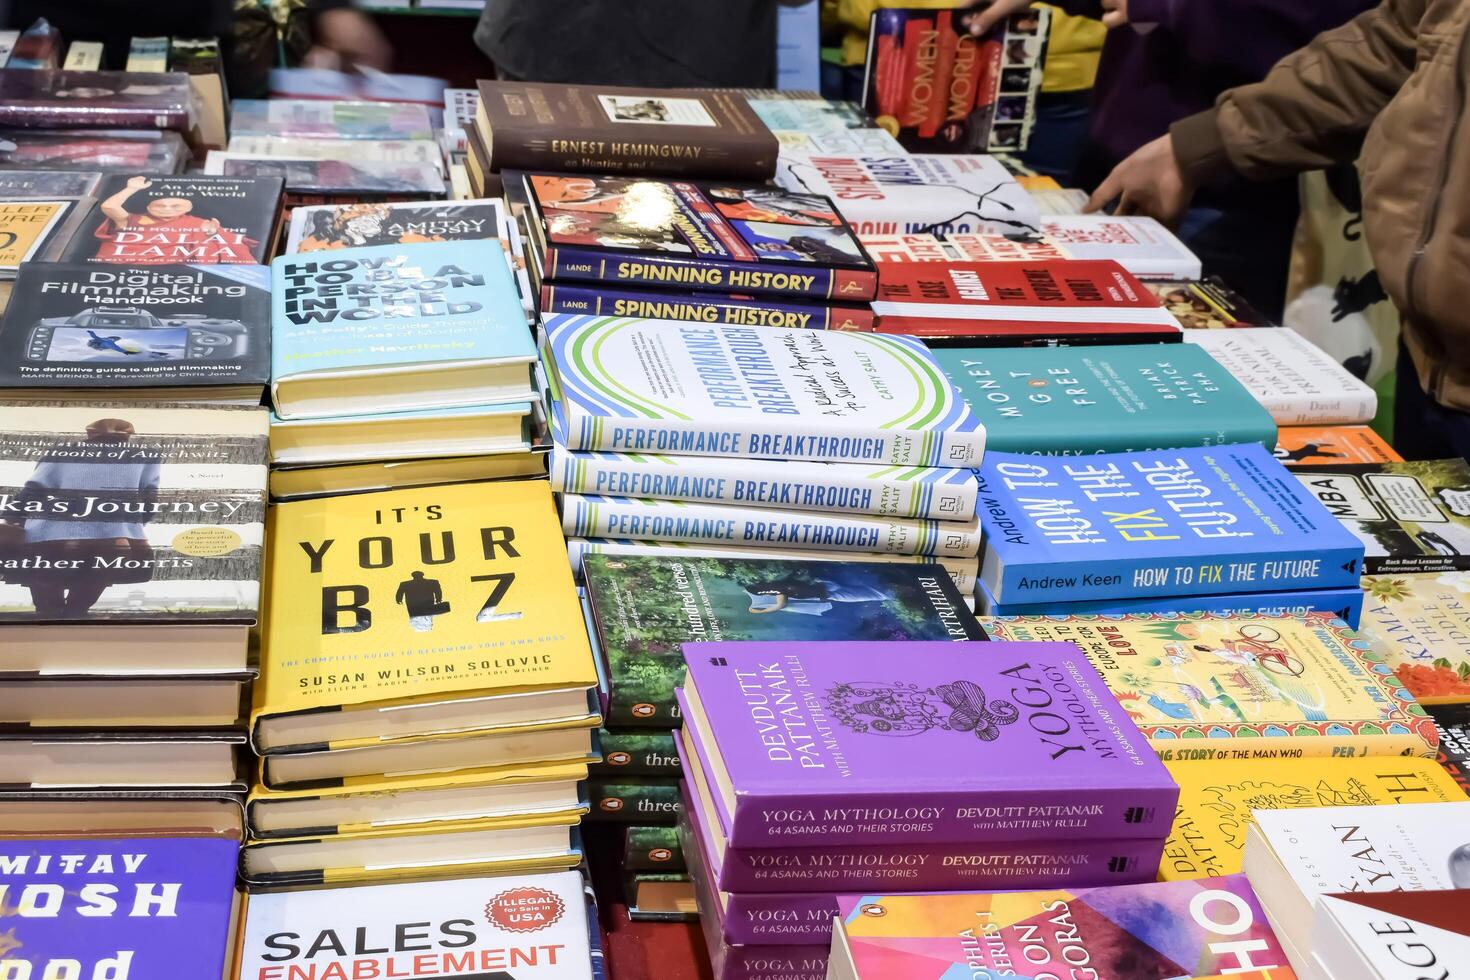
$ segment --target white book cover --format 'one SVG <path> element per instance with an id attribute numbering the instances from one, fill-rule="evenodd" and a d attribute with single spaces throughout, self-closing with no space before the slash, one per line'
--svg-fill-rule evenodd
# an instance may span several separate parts
<path id="1" fill-rule="evenodd" d="M 1450 980 L 1470 969 L 1470 889 L 1415 892 L 1378 892 L 1320 896 L 1313 925 L 1312 948 L 1324 976 L 1337 980 Z"/>
<path id="2" fill-rule="evenodd" d="M 1364 423 L 1372 419 L 1378 410 L 1375 391 L 1310 341 L 1288 328 L 1259 327 L 1222 330 L 1184 330 L 1184 341 L 1202 346 L 1268 409 L 1278 425 L 1324 425 Z"/>
<path id="3" fill-rule="evenodd" d="M 786 190 L 830 197 L 858 235 L 976 233 L 1016 234 L 1040 232 L 1041 216 L 1034 200 L 993 156 L 974 154 L 896 154 L 880 156 L 831 155 L 791 151 L 782 153 L 775 180 Z"/>
<path id="4" fill-rule="evenodd" d="M 416 163 L 434 166 L 442 173 L 444 169 L 443 154 L 437 141 L 424 139 L 406 140 L 358 140 L 279 136 L 260 134 L 232 135 L 226 152 L 244 155 L 303 159 Z"/>
<path id="5" fill-rule="evenodd" d="M 501 199 L 477 199 L 460 201 L 408 202 L 376 202 L 336 205 L 301 206 L 292 209 L 285 254 L 373 245 L 386 245 L 436 241 L 497 240 L 508 253 L 510 247 L 504 236 L 506 217 Z"/>
<path id="6" fill-rule="evenodd" d="M 0 67 L 5 66 L 8 62 L 15 46 L 19 42 L 20 30 L 6 30 L 0 32 Z"/>
<path id="7" fill-rule="evenodd" d="M 565 493 L 637 497 L 841 513 L 850 513 L 967 522 L 975 517 L 979 485 L 972 470 L 789 461 L 755 461 L 716 457 L 586 452 L 573 452 L 554 445 L 549 467 L 552 490 Z"/>
<path id="8" fill-rule="evenodd" d="M 864 248 L 875 262 L 1050 261 L 1072 259 L 1076 257 L 1043 235 L 1014 236 L 985 233 L 958 233 L 941 238 L 930 234 L 876 235 L 860 236 Z"/>
<path id="9" fill-rule="evenodd" d="M 639 318 L 553 314 L 543 318 L 554 434 L 567 449 L 956 468 L 978 467 L 983 451 L 985 431 L 921 341 L 914 338 L 854 332 L 737 326 Z"/>
<path id="10" fill-rule="evenodd" d="M 1048 215 L 1043 217 L 1043 230 L 1047 239 L 1063 248 L 1075 259 L 1113 259 L 1138 278 L 1198 280 L 1202 271 L 1200 259 L 1181 240 L 1155 219 L 1145 216 L 1115 216 L 1103 214 L 1080 214 L 1076 215 Z"/>
<path id="11" fill-rule="evenodd" d="M 479 94 L 476 88 L 451 88 L 444 91 L 445 112 L 444 121 L 445 128 L 466 131 L 474 126 L 479 103 Z"/>
<path id="12" fill-rule="evenodd" d="M 586 904 L 580 873 L 483 877 L 255 894 L 249 902 L 240 959 L 240 980 L 289 980 L 300 977 L 358 980 L 393 978 L 501 977 L 519 980 L 592 980 Z"/>
<path id="13" fill-rule="evenodd" d="M 669 555 L 686 558 L 696 557 L 777 559 L 824 561 L 834 560 L 831 552 L 800 549 L 730 546 L 696 542 L 657 541 L 575 537 L 567 537 L 568 553 L 575 577 L 581 578 L 583 557 L 588 554 L 633 555 Z M 977 584 L 978 559 L 873 553 L 843 554 L 843 560 L 914 564 L 938 564 L 946 570 L 963 596 L 972 596 Z"/>
<path id="14" fill-rule="evenodd" d="M 563 494 L 561 498 L 563 529 L 568 536 L 693 541 L 740 546 L 764 546 L 838 552 L 870 552 L 970 558 L 979 554 L 981 534 L 978 520 L 959 522 L 898 519 L 870 515 L 819 513 L 771 508 L 734 508 L 718 504 L 587 495 Z"/>

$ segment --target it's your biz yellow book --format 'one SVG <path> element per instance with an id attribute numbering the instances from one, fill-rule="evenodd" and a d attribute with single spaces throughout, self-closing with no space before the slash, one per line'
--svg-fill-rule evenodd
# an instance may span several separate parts
<path id="1" fill-rule="evenodd" d="M 285 503 L 275 508 L 269 539 L 269 608 L 252 721 L 257 748 L 266 753 L 346 748 L 397 739 L 594 726 L 598 715 L 588 693 L 597 684 L 595 667 L 550 490 L 544 480 L 431 487 Z"/>

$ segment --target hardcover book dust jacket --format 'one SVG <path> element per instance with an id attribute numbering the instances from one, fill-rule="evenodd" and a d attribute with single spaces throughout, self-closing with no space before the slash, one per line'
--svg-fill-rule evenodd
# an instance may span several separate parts
<path id="1" fill-rule="evenodd" d="M 177 622 L 254 623 L 258 611 L 265 502 L 267 421 L 264 410 L 116 404 L 31 403 L 5 407 L 0 432 L 0 623 L 109 622 Z"/>

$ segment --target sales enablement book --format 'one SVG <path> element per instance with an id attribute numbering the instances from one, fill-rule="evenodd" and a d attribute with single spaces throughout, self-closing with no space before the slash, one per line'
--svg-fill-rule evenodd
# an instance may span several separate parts
<path id="1" fill-rule="evenodd" d="M 522 175 L 523 189 L 507 185 L 507 195 L 524 195 L 529 211 L 525 218 L 533 257 L 544 281 L 596 281 L 604 285 L 665 287 L 722 293 L 750 293 L 819 298 L 860 304 L 874 298 L 878 274 L 850 226 L 828 198 L 765 186 L 609 176 L 577 176 L 535 173 Z"/>
<path id="2" fill-rule="evenodd" d="M 353 248 L 322 255 L 284 256 L 272 262 L 272 400 L 281 419 L 292 419 L 529 401 L 535 397 L 532 379 L 535 352 L 514 279 L 498 244 L 476 241 Z"/>
<path id="3" fill-rule="evenodd" d="M 1178 788 L 1096 673 L 1069 644 L 875 642 L 700 643 L 685 645 L 688 675 L 679 696 L 695 743 L 704 753 L 723 838 L 735 847 L 902 843 L 919 837 L 932 842 L 1052 840 L 1061 832 L 1081 839 L 1159 837 L 1172 820 Z"/>
<path id="4" fill-rule="evenodd" d="M 1201 595 L 1352 586 L 1362 573 L 1364 546 L 1329 514 L 1262 445 L 1250 444 L 1055 459 L 988 452 L 977 473 L 980 484 L 980 517 L 986 536 L 980 578 L 996 602 L 1015 603 L 1125 598 L 1141 595 Z"/>
<path id="5" fill-rule="evenodd" d="M 610 683 L 607 725 L 668 730 L 682 721 L 673 694 L 685 678 L 683 644 L 702 641 L 923 640 L 978 640 L 986 635 L 965 607 L 947 574 L 937 567 L 844 560 L 810 561 L 599 555 L 586 556 L 582 570 Z"/>
<path id="6" fill-rule="evenodd" d="M 658 320 L 552 315 L 544 320 L 554 436 L 566 449 L 912 466 L 971 468 L 979 464 L 984 447 L 984 429 L 918 339 L 867 334 L 793 329 L 762 329 Z"/>
<path id="7" fill-rule="evenodd" d="M 114 837 L 90 836 L 81 839 L 15 838 L 0 842 L 0 859 L 7 871 L 0 893 L 6 908 L 3 966 L 7 978 L 105 978 L 186 977 L 207 980 L 230 976 L 236 944 L 235 931 L 238 906 L 235 883 L 238 841 L 220 836 L 143 836 Z"/>
<path id="8" fill-rule="evenodd" d="M 968 521 L 974 518 L 978 488 L 973 473 L 967 469 L 862 465 L 788 460 L 765 465 L 731 458 L 628 453 L 572 452 L 553 446 L 550 465 L 552 488 L 558 492 L 733 504 L 743 507 L 764 507 L 948 521 Z"/>
<path id="9" fill-rule="evenodd" d="M 570 570 L 559 560 L 563 547 L 550 492 L 542 481 L 432 487 L 281 504 L 272 524 L 271 602 L 252 719 L 256 748 L 264 753 L 371 746 L 438 733 L 530 732 L 595 726 L 598 720 L 587 699 L 597 679 Z"/>
<path id="10" fill-rule="evenodd" d="M 1384 655 L 1340 621 L 1327 616 L 1221 616 L 1206 614 L 1138 614 L 1129 616 L 1043 617 L 986 620 L 985 627 L 993 639 L 1023 642 L 1072 642 L 1093 663 L 1126 713 L 1165 761 L 1250 758 L 1432 755 L 1437 741 L 1431 719 L 1385 665 Z"/>
<path id="11" fill-rule="evenodd" d="M 1287 952 L 1275 934 L 1251 882 L 1242 874 L 1197 881 L 1177 881 L 1049 891 L 919 895 L 865 894 L 840 897 L 828 980 L 896 980 L 900 978 L 967 976 L 996 978 L 1019 965 L 1033 977 L 1082 975 L 1102 980 L 1138 980 L 1143 977 L 1224 980 L 1232 975 L 1291 978 Z"/>
<path id="12" fill-rule="evenodd" d="M 986 427 L 988 448 L 993 451 L 1066 456 L 1256 442 L 1273 449 L 1277 438 L 1277 425 L 1250 393 L 1202 349 L 1181 345 L 998 348 L 939 348 L 933 356 Z"/>
<path id="13" fill-rule="evenodd" d="M 0 386 L 17 396 L 42 397 L 106 388 L 125 389 L 137 399 L 219 401 L 257 405 L 269 379 L 270 285 L 268 269 L 251 265 L 145 265 L 126 269 L 85 263 L 25 263 L 13 289 L 0 330 Z"/>

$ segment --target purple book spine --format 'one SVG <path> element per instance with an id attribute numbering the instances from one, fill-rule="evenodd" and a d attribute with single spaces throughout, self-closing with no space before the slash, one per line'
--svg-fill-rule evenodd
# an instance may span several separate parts
<path id="1" fill-rule="evenodd" d="M 728 894 L 721 923 L 725 941 L 735 945 L 768 946 L 786 946 L 830 943 L 833 919 L 838 913 L 837 893 L 806 892 L 778 894 Z"/>
<path id="2" fill-rule="evenodd" d="M 685 288 L 697 291 L 732 292 L 833 298 L 856 302 L 870 300 L 876 290 L 876 272 L 864 270 L 839 270 L 811 265 L 791 263 L 789 268 L 707 256 L 695 258 L 634 252 L 607 252 L 553 244 L 544 251 L 543 280 L 588 280 L 611 284 L 627 284 L 668 288 Z M 706 277 L 693 277 L 689 282 L 668 279 L 673 269 L 706 269 Z M 782 279 L 762 279 L 763 273 L 792 273 Z M 862 282 L 863 289 L 842 289 L 854 281 Z"/>
<path id="3" fill-rule="evenodd" d="M 590 315 L 640 316 L 649 318 L 693 320 L 735 325 L 768 326 L 789 328 L 871 330 L 874 318 L 870 307 L 835 306 L 787 301 L 775 296 L 758 297 L 733 294 L 662 293 L 651 291 L 546 283 L 541 288 L 541 312 Z"/>
<path id="4" fill-rule="evenodd" d="M 825 980 L 830 950 L 829 944 L 784 946 L 732 946 L 722 943 L 719 948 L 711 950 L 711 963 L 715 980 Z"/>
<path id="5" fill-rule="evenodd" d="M 881 892 L 941 890 L 1035 890 L 1139 883 L 1154 880 L 1162 855 L 1163 839 L 1122 839 L 1118 840 L 1066 840 L 1026 846 L 925 845 L 874 847 L 727 849 L 718 876 L 718 888 L 728 892 L 762 893 L 819 889 L 846 892 Z"/>

